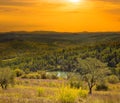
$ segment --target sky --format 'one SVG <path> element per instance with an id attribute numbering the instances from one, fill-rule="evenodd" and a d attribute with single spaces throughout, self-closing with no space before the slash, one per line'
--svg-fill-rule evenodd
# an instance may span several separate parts
<path id="1" fill-rule="evenodd" d="M 0 0 L 0 32 L 17 31 L 41 31 L 39 30 L 48 31 L 68 32 L 78 32 L 85 31 L 96 32 L 101 31 L 99 32 L 112 31 L 120 31 L 120 0 Z"/>

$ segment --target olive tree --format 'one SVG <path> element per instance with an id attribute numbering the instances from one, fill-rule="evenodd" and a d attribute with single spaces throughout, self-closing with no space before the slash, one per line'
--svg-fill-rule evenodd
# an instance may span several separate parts
<path id="1" fill-rule="evenodd" d="M 92 89 L 97 83 L 98 82 L 106 76 L 109 72 L 109 70 L 107 68 L 106 64 L 105 64 L 98 60 L 94 58 L 89 58 L 85 59 L 82 60 L 81 58 L 78 62 L 79 66 L 78 64 L 80 70 L 79 71 L 79 72 L 82 76 L 85 81 L 87 82 L 89 89 L 89 94 L 92 94 Z"/>
<path id="2" fill-rule="evenodd" d="M 9 68 L 0 68 L 0 84 L 2 88 L 3 89 L 7 89 L 7 87 L 9 84 L 13 85 L 14 83 L 14 78 L 15 76 L 13 71 Z"/>

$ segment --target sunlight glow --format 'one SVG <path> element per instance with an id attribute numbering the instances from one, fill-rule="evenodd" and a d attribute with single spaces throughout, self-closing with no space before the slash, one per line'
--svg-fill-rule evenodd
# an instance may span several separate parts
<path id="1" fill-rule="evenodd" d="M 80 2 L 80 0 L 70 0 L 70 2 L 76 3 Z"/>

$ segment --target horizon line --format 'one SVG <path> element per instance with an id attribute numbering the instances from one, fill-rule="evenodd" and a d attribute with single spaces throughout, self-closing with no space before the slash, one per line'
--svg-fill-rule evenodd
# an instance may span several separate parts
<path id="1" fill-rule="evenodd" d="M 21 30 L 19 31 L 0 31 L 0 33 L 18 33 L 22 32 L 20 33 L 24 32 L 28 33 L 39 32 L 47 32 L 60 33 L 120 33 L 120 31 L 82 31 L 76 32 L 62 31 L 56 31 L 52 30 L 54 31 L 48 30 L 49 31 L 45 30 L 41 30 L 29 31 L 25 30 Z"/>

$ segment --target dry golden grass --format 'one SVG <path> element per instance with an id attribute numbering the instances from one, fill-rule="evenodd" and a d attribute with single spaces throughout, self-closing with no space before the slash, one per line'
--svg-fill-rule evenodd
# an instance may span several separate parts
<path id="1" fill-rule="evenodd" d="M 71 103 L 75 102 L 76 103 L 120 103 L 120 84 L 109 85 L 109 91 L 94 91 L 92 96 L 87 96 L 87 98 L 81 98 L 83 97 L 78 98 L 78 96 L 74 93 L 77 93 L 79 90 L 67 88 L 62 87 L 67 85 L 67 81 L 65 80 L 46 80 L 24 79 L 17 79 L 16 81 L 16 85 L 14 87 L 10 87 L 6 90 L 2 90 L 0 87 L 0 103 L 62 103 L 59 96 L 60 96 L 60 92 L 65 92 L 60 90 L 62 90 L 62 89 L 66 91 L 65 96 L 69 95 L 73 101 L 74 102 L 70 102 Z M 74 94 L 76 96 L 77 98 L 74 98 Z M 65 103 L 69 103 L 69 102 L 63 102 Z M 75 99 L 77 100 L 74 101 L 74 99 Z M 62 93 L 61 95 L 63 96 Z M 80 93 L 82 93 L 81 91 Z M 66 94 L 67 93 L 69 94 Z M 81 97 L 81 94 L 80 95 Z"/>
<path id="2" fill-rule="evenodd" d="M 55 97 L 58 90 L 65 82 L 66 81 L 60 80 L 46 80 L 24 79 L 17 79 L 16 81 L 16 85 L 14 87 L 10 87 L 6 90 L 2 90 L 0 87 L 0 103 L 53 103 L 57 101 Z M 39 94 L 38 96 L 38 92 L 40 93 L 41 91 L 41 95 Z M 39 89 L 42 88 L 41 90 Z M 43 92 L 42 90 L 43 88 Z"/>
<path id="3" fill-rule="evenodd" d="M 120 83 L 116 84 L 109 84 L 109 90 L 107 91 L 94 91 L 94 94 L 91 96 L 89 96 L 86 102 L 89 103 L 120 103 Z"/>

